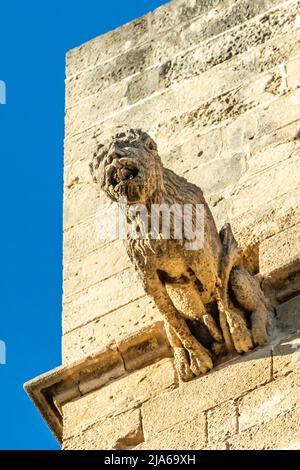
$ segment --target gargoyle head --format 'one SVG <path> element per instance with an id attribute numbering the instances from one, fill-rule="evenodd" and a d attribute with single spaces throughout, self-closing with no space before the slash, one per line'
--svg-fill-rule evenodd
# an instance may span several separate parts
<path id="1" fill-rule="evenodd" d="M 95 182 L 99 183 L 101 187 L 112 201 L 117 201 L 126 197 L 129 204 L 140 203 L 144 204 L 149 200 L 156 190 L 161 187 L 163 179 L 163 167 L 158 153 L 156 144 L 148 134 L 139 129 L 128 129 L 117 132 L 108 142 L 99 145 L 97 150 L 90 165 L 92 175 Z"/>

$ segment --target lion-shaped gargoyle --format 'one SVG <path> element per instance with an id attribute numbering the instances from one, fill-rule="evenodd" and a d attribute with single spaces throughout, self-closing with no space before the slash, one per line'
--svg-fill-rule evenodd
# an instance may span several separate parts
<path id="1" fill-rule="evenodd" d="M 242 264 L 242 255 L 228 223 L 218 233 L 214 220 L 200 188 L 163 166 L 154 141 L 147 133 L 139 129 L 128 129 L 120 131 L 106 143 L 99 146 L 90 165 L 93 178 L 113 202 L 126 198 L 128 210 L 126 214 L 128 225 L 134 227 L 125 241 L 128 254 L 143 280 L 145 290 L 153 299 L 165 321 L 166 331 L 173 350 L 176 367 L 182 380 L 186 381 L 209 371 L 220 355 L 235 351 L 242 354 L 255 346 L 265 344 L 268 339 L 268 332 L 273 310 L 272 306 L 262 291 L 260 278 L 249 273 Z M 178 237 L 178 214 L 183 214 L 182 207 L 189 207 L 191 221 L 194 228 L 198 205 L 202 207 L 202 243 L 192 246 L 188 231 L 182 237 Z M 166 235 L 160 210 L 161 205 L 175 207 L 169 218 L 171 229 Z M 159 212 L 159 222 L 153 230 L 153 216 Z"/>

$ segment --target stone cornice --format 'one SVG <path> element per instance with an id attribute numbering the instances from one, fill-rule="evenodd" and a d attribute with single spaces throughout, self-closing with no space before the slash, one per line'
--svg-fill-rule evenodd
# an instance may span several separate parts
<path id="1" fill-rule="evenodd" d="M 60 366 L 25 383 L 24 388 L 57 439 L 61 444 L 62 436 L 62 405 L 72 400 L 80 397 L 136 370 L 164 358 L 172 355 L 162 322 L 157 322 L 152 327 L 142 331 L 137 335 L 119 344 L 114 345 L 104 351 L 99 352 L 74 363 Z"/>

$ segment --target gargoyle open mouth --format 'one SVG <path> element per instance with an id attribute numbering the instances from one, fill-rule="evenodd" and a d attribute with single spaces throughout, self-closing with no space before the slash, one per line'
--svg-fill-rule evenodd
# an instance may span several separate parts
<path id="1" fill-rule="evenodd" d="M 134 178 L 138 175 L 139 171 L 136 167 L 125 167 L 127 166 L 119 168 L 115 171 L 114 178 L 117 184 L 122 182 L 126 182 L 133 179 Z"/>
<path id="2" fill-rule="evenodd" d="M 127 193 L 127 188 L 133 184 L 133 181 L 140 173 L 139 169 L 134 165 L 132 161 L 127 160 L 123 162 L 119 160 L 110 165 L 109 169 L 107 170 L 106 179 L 109 185 L 112 189 L 114 193 L 126 195 Z"/>
<path id="3" fill-rule="evenodd" d="M 120 189 L 124 187 L 139 174 L 139 170 L 132 160 L 132 159 L 124 157 L 122 158 L 114 159 L 107 171 L 107 180 L 109 184 L 113 187 L 114 191 L 118 191 Z"/>

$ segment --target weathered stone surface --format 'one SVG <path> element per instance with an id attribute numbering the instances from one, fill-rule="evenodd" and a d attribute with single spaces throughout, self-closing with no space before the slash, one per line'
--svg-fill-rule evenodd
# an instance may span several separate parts
<path id="1" fill-rule="evenodd" d="M 63 258 L 64 264 L 68 263 L 71 261 L 81 259 L 90 253 L 103 247 L 109 243 L 99 237 L 99 225 L 101 222 L 101 214 L 97 213 L 95 217 L 89 218 L 81 223 L 74 226 L 64 231 L 63 248 Z"/>
<path id="2" fill-rule="evenodd" d="M 103 105 L 103 115 L 112 113 L 114 109 L 110 110 L 111 100 L 115 105 L 115 111 L 118 107 L 117 103 L 121 103 L 127 87 L 126 82 L 120 83 L 125 78 L 135 74 L 149 65 L 151 61 L 152 51 L 151 45 L 146 45 L 136 49 L 130 50 L 126 53 L 118 57 L 117 61 L 110 61 L 93 68 L 85 73 L 69 79 L 66 84 L 66 104 L 69 106 L 81 100 L 90 96 L 94 99 L 91 95 L 101 92 L 101 103 L 99 100 L 99 110 Z M 105 89 L 112 85 L 116 85 L 109 90 Z"/>
<path id="3" fill-rule="evenodd" d="M 178 29 L 170 31 L 163 35 L 155 38 L 153 42 L 125 51 L 118 55 L 118 60 L 111 60 L 92 67 L 80 74 L 76 74 L 68 79 L 66 83 L 66 95 L 67 107 L 81 100 L 124 80 L 136 75 L 133 79 L 132 87 L 138 91 L 140 83 L 149 85 L 142 92 L 142 96 L 138 93 L 140 99 L 147 96 L 164 85 L 167 70 L 170 66 L 170 60 L 181 51 L 197 46 L 209 38 L 225 32 L 233 27 L 241 24 L 244 19 L 248 19 L 266 10 L 266 3 L 270 6 L 277 1 L 271 0 L 249 5 L 248 0 L 240 0 L 232 5 L 230 0 L 221 6 L 226 7 L 226 3 L 231 4 L 228 9 L 224 9 L 221 15 L 219 10 L 211 11 L 209 15 L 201 17 L 189 24 L 183 23 Z M 117 109 L 117 101 L 113 89 L 109 92 L 113 106 Z M 140 79 L 139 73 L 145 71 L 150 65 L 151 67 L 144 78 Z M 120 84 L 116 89 L 116 94 L 124 86 Z M 127 103 L 132 102 L 132 92 Z M 107 92 L 103 91 L 103 99 Z M 156 64 L 163 64 L 157 68 Z M 85 53 L 88 54 L 88 46 Z M 105 99 L 102 100 L 105 106 Z"/>
<path id="4" fill-rule="evenodd" d="M 181 175 L 185 175 L 190 170 L 195 170 L 200 166 L 221 157 L 223 149 L 223 144 L 221 130 L 219 129 L 214 129 L 205 134 L 201 134 L 196 131 L 191 130 L 189 134 L 180 138 L 180 136 L 176 136 L 174 140 L 177 145 L 171 148 L 168 144 L 167 140 L 160 140 L 158 146 L 161 156 L 163 162 L 166 167 L 170 168 L 175 172 Z"/>
<path id="5" fill-rule="evenodd" d="M 293 450 L 300 449 L 300 430 L 299 426 L 300 414 L 300 409 L 298 408 L 288 413 L 262 425 L 260 424 L 249 429 L 230 439 L 229 442 L 230 450 Z"/>
<path id="6" fill-rule="evenodd" d="M 183 80 L 200 73 L 215 65 L 226 61 L 238 54 L 264 43 L 275 36 L 289 31 L 295 26 L 295 22 L 300 10 L 299 3 L 293 1 L 288 4 L 284 4 L 280 6 L 252 21 L 243 24 L 231 30 L 213 38 L 207 43 L 196 49 L 193 48 L 185 53 L 177 57 L 171 62 L 166 78 L 166 85 L 175 80 Z"/>
<path id="7" fill-rule="evenodd" d="M 282 304 L 277 307 L 277 315 L 278 329 L 281 334 L 294 334 L 300 331 L 300 297 L 299 295 L 295 297 Z M 290 279 L 288 282 L 291 283 Z"/>
<path id="8" fill-rule="evenodd" d="M 106 417 L 110 417 L 117 415 L 135 408 L 144 402 L 173 386 L 175 380 L 174 375 L 173 361 L 170 359 L 165 359 L 157 363 L 144 368 L 107 385 L 76 400 L 63 405 L 64 427 L 64 438 L 66 439 L 86 429 L 96 422 Z"/>
<path id="9" fill-rule="evenodd" d="M 258 2 L 252 2 L 251 4 L 246 0 L 238 0 L 234 2 L 226 0 L 221 2 L 216 0 L 214 5 L 215 9 L 211 9 L 208 15 L 202 15 L 198 18 L 192 21 L 187 25 L 179 25 L 180 29 L 180 44 L 189 47 L 196 45 L 201 42 L 230 30 L 236 26 L 239 26 L 246 22 L 248 23 L 252 18 L 264 12 L 270 8 L 274 8 L 276 4 L 281 2 L 278 0 L 265 0 Z"/>
<path id="10" fill-rule="evenodd" d="M 232 208 L 231 204 L 227 204 L 227 211 L 222 218 L 222 211 L 218 219 L 218 225 L 220 228 L 224 222 L 229 219 L 229 214 L 231 215 L 230 219 L 233 227 L 235 235 L 241 246 L 245 247 L 254 245 L 269 237 L 273 236 L 281 230 L 284 230 L 294 224 L 295 221 L 300 221 L 300 208 L 299 203 L 300 189 L 293 189 L 273 199 L 265 201 L 262 198 L 257 205 L 249 208 L 236 217 L 232 217 Z M 212 208 L 214 214 L 218 208 L 218 204 L 216 208 Z M 223 217 L 227 215 L 227 220 Z M 221 206 L 221 211 L 224 209 Z"/>
<path id="11" fill-rule="evenodd" d="M 285 339 L 279 344 L 273 347 L 273 374 L 275 378 L 282 376 L 286 376 L 293 372 L 299 374 L 300 366 L 300 344 L 299 331 L 298 334 L 293 337 L 289 339 Z"/>
<path id="12" fill-rule="evenodd" d="M 282 35 L 279 42 L 277 38 L 267 42 L 262 46 L 246 52 L 231 60 L 231 67 L 228 69 L 227 63 L 221 64 L 196 78 L 186 81 L 185 87 L 187 95 L 182 97 L 183 103 L 187 103 L 188 96 L 193 96 L 194 93 L 201 94 L 202 100 L 207 99 L 222 93 L 236 85 L 249 80 L 264 70 L 271 68 L 296 54 L 299 50 L 300 30 L 298 29 Z M 84 135 L 74 136 L 72 139 L 66 140 L 65 151 L 65 164 L 67 165 L 71 160 L 75 161 L 86 157 L 88 160 L 95 148 L 95 130 L 90 130 Z M 155 70 L 150 70 L 134 78 L 128 84 L 128 90 L 130 103 L 148 96 L 145 91 L 151 90 L 155 82 L 153 82 L 156 72 Z M 163 151 L 163 140 L 166 139 L 166 143 L 170 146 L 170 139 L 167 134 L 162 128 L 162 133 L 155 136 L 159 144 L 159 148 Z M 288 86 L 295 87 L 294 81 Z M 270 137 L 274 135 L 275 129 L 270 135 Z M 251 144 L 256 143 L 257 139 L 251 142 Z M 188 92 L 192 89 L 193 93 Z M 73 139 L 74 145 L 71 144 Z"/>
<path id="13" fill-rule="evenodd" d="M 102 208 L 106 201 L 106 199 L 101 195 L 94 194 L 91 181 L 82 184 L 74 182 L 75 183 L 64 190 L 64 227 L 66 231 L 69 228 L 98 214 L 99 219 L 100 219 Z"/>
<path id="14" fill-rule="evenodd" d="M 262 275 L 276 277 L 286 277 L 290 275 L 294 272 L 300 269 L 300 224 L 281 232 L 261 243 L 260 248 L 260 268 Z"/>
<path id="15" fill-rule="evenodd" d="M 101 125 L 102 130 L 105 132 L 127 123 L 129 126 L 134 128 L 140 126 L 143 121 L 144 128 L 149 129 L 161 122 L 166 121 L 178 113 L 178 98 L 175 90 L 171 89 L 159 93 L 153 94 L 149 99 L 135 103 L 134 105 L 122 108 L 120 110 L 104 116 L 102 113 L 102 102 L 101 93 L 90 99 L 82 102 L 68 110 L 66 114 L 66 122 L 67 136 L 82 132 L 90 128 L 94 128 Z"/>
<path id="16" fill-rule="evenodd" d="M 206 422 L 204 414 L 200 414 L 193 417 L 192 419 L 181 422 L 175 426 L 171 427 L 148 440 L 145 434 L 145 442 L 137 446 L 137 450 L 193 450 L 202 449 L 206 444 Z"/>
<path id="17" fill-rule="evenodd" d="M 126 86 L 127 86 L 124 99 L 127 105 L 131 105 L 137 102 L 150 96 L 158 91 L 162 90 L 165 87 L 160 85 L 160 74 L 159 68 L 155 67 L 155 68 L 148 69 L 143 73 L 138 74 L 127 81 Z"/>
<path id="18" fill-rule="evenodd" d="M 152 324 L 152 326 L 146 330 L 142 331 L 128 339 L 126 342 L 118 343 L 118 349 L 123 359 L 125 367 L 127 371 L 133 371 L 146 365 L 150 364 L 163 357 L 173 357 L 165 331 L 163 327 L 163 322 L 157 322 L 156 324 Z"/>
<path id="19" fill-rule="evenodd" d="M 208 429 L 208 441 L 212 447 L 213 443 L 223 442 L 229 437 L 237 433 L 237 405 L 233 402 L 229 401 L 208 411 L 207 413 Z"/>
<path id="20" fill-rule="evenodd" d="M 291 410 L 300 407 L 300 377 L 299 373 L 295 372 L 279 380 L 274 381 L 249 393 L 239 401 L 238 410 L 239 408 L 239 431 L 242 431 L 253 426 L 264 423 L 276 418 L 279 415 L 284 414 Z"/>
<path id="21" fill-rule="evenodd" d="M 121 343 L 127 340 L 146 328 L 157 322 L 161 322 L 162 318 L 152 301 L 144 295 L 141 299 L 131 302 L 123 307 L 119 308 L 108 314 L 95 320 L 74 329 L 77 323 L 73 325 L 69 322 L 68 327 L 72 329 L 64 334 L 62 341 L 64 361 L 69 362 L 79 359 L 94 353 L 106 346 L 113 343 Z M 85 321 L 85 317 L 81 320 Z"/>
<path id="22" fill-rule="evenodd" d="M 202 188 L 206 195 L 209 195 L 213 193 L 218 193 L 220 199 L 222 190 L 231 186 L 235 187 L 242 176 L 246 171 L 246 159 L 244 154 L 240 153 L 228 158 L 223 158 L 212 161 L 186 172 L 185 176 L 188 180 Z M 230 167 L 230 173 L 228 170 Z"/>
<path id="23" fill-rule="evenodd" d="M 210 451 L 217 450 L 227 450 L 227 446 L 225 442 L 216 442 L 200 450 L 206 450 Z"/>
<path id="24" fill-rule="evenodd" d="M 148 402 L 142 406 L 142 413 L 145 435 L 150 436 L 154 435 L 184 420 L 188 416 L 200 413 L 233 398 L 237 397 L 248 390 L 250 390 L 260 384 L 267 383 L 271 378 L 270 373 L 271 361 L 269 347 L 247 355 L 243 358 L 227 363 L 225 367 L 214 371 L 189 383 L 184 384 L 177 389 Z"/>
<path id="25" fill-rule="evenodd" d="M 250 7 L 243 1 L 234 2 L 231 0 L 224 0 L 221 2 L 218 0 L 209 0 L 204 2 L 200 0 L 178 0 L 173 2 L 155 10 L 152 15 L 152 26 L 154 34 L 162 33 L 172 28 L 177 28 L 189 23 L 193 23 L 193 19 L 199 17 L 199 21 L 203 20 L 203 26 L 206 26 L 206 35 L 213 36 L 233 26 L 233 22 L 242 22 L 248 20 L 253 16 L 259 14 L 260 11 L 264 11 L 281 1 L 275 0 L 263 1 Z M 196 35 L 192 42 L 197 42 L 202 39 Z"/>
<path id="26" fill-rule="evenodd" d="M 289 62 L 288 63 L 286 67 L 287 80 L 287 84 L 289 88 L 293 88 L 294 89 L 300 87 L 300 59 L 299 57 Z"/>
<path id="27" fill-rule="evenodd" d="M 296 194 L 299 187 L 299 174 L 300 166 L 299 151 L 295 151 L 290 158 L 270 167 L 263 171 L 251 176 L 246 171 L 240 179 L 238 184 L 232 191 L 228 191 L 227 195 L 231 201 L 231 209 L 229 215 L 231 220 L 263 204 L 265 205 L 269 202 L 289 192 Z M 286 186 L 286 181 L 289 181 L 289 187 Z M 261 230 L 260 226 L 258 229 Z"/>
<path id="28" fill-rule="evenodd" d="M 66 332 L 78 327 L 83 324 L 98 318 L 143 296 L 144 292 L 142 285 L 133 269 L 129 268 L 113 277 L 98 283 L 66 299 L 64 305 L 64 315 L 63 327 Z"/>
<path id="29" fill-rule="evenodd" d="M 63 450 L 99 450 L 130 449 L 143 441 L 143 435 L 140 417 L 140 410 L 136 409 L 137 410 L 132 410 L 114 417 L 97 422 L 83 432 L 67 439 L 63 440 Z"/>
<path id="30" fill-rule="evenodd" d="M 76 259 L 64 265 L 64 295 L 67 297 L 74 293 L 78 292 L 92 285 L 110 277 L 122 271 L 130 266 L 129 258 L 126 253 L 122 240 L 117 240 L 115 241 L 104 246 L 104 247 L 90 253 L 84 258 L 77 260 Z"/>
<path id="31" fill-rule="evenodd" d="M 148 21 L 147 17 L 143 17 L 127 24 L 109 33 L 92 40 L 84 44 L 77 48 L 71 50 L 67 55 L 67 68 L 66 73 L 68 78 L 73 75 L 77 75 L 85 69 L 107 60 L 111 60 L 120 54 L 125 53 L 130 49 L 138 46 L 148 40 Z"/>
<path id="32" fill-rule="evenodd" d="M 82 160 L 84 161 L 83 166 L 80 171 L 80 175 L 82 178 L 82 172 L 84 169 L 85 175 L 90 175 L 89 169 L 86 165 L 91 155 L 96 151 L 97 147 L 97 135 L 101 132 L 99 128 L 93 128 L 81 133 L 71 136 L 65 137 L 64 144 L 64 159 L 65 163 L 64 170 L 64 177 L 65 183 L 68 178 L 69 171 L 73 176 L 74 169 L 73 165 Z M 75 177 L 79 178 L 78 171 Z"/>
<path id="33" fill-rule="evenodd" d="M 291 138 L 290 140 L 282 143 L 277 143 L 266 148 L 259 152 L 250 154 L 247 159 L 248 169 L 247 173 L 250 178 L 263 171 L 276 166 L 299 152 L 300 142 Z"/>

